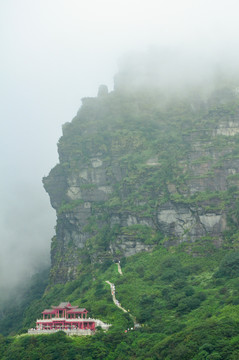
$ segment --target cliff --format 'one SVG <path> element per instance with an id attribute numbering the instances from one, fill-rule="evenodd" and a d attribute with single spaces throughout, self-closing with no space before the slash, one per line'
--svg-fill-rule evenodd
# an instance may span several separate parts
<path id="1" fill-rule="evenodd" d="M 109 94 L 105 86 L 100 88 L 98 98 L 83 98 L 81 108 L 71 123 L 66 123 L 63 127 L 63 135 L 58 142 L 59 162 L 43 180 L 44 186 L 57 213 L 56 236 L 52 239 L 51 256 L 52 262 L 51 279 L 52 283 L 63 283 L 76 278 L 85 264 L 99 262 L 108 262 L 130 256 L 143 251 L 151 251 L 160 244 L 167 247 L 185 242 L 208 241 L 219 247 L 223 244 L 232 243 L 237 240 L 239 168 L 239 99 L 235 86 L 226 84 L 217 87 L 205 96 L 199 89 L 186 96 L 172 95 L 165 97 L 159 89 L 148 91 L 123 92 L 117 89 Z"/>
<path id="2" fill-rule="evenodd" d="M 186 92 L 167 93 L 158 87 L 128 87 L 120 83 L 118 75 L 114 92 L 108 93 L 106 86 L 101 86 L 97 97 L 84 99 L 77 116 L 63 127 L 63 135 L 58 143 L 59 163 L 43 181 L 57 215 L 56 234 L 52 240 L 51 256 L 53 261 L 49 283 L 45 272 L 39 275 L 22 295 L 23 301 L 18 304 L 17 298 L 3 307 L 0 319 L 0 333 L 14 335 L 19 329 L 21 334 L 34 326 L 43 309 L 65 300 L 89 310 L 90 315 L 112 325 L 107 333 L 99 331 L 91 338 L 68 339 L 61 333 L 33 338 L 29 335 L 6 338 L 0 337 L 1 349 L 4 359 L 41 358 L 48 359 L 50 354 L 68 358 L 117 359 L 185 359 L 238 359 L 239 317 L 239 254 L 238 247 L 239 191 L 239 101 L 237 88 L 234 82 L 221 82 L 207 89 L 198 87 Z M 114 261 L 120 260 L 121 269 Z M 135 322 L 140 325 L 132 331 Z"/>

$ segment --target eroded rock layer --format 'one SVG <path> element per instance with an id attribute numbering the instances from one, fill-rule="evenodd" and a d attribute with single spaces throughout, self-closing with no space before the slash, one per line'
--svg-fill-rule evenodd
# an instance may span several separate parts
<path id="1" fill-rule="evenodd" d="M 219 96 L 216 90 L 205 100 L 200 99 L 200 94 L 185 98 L 171 98 L 163 101 L 161 92 L 147 93 L 123 94 L 117 91 L 85 99 L 80 110 L 72 122 L 63 125 L 63 135 L 58 144 L 59 163 L 43 181 L 45 189 L 49 193 L 52 205 L 57 211 L 56 235 L 52 241 L 52 282 L 57 283 L 74 279 L 85 262 L 100 262 L 116 260 L 124 256 L 130 256 L 142 251 L 150 251 L 160 244 L 167 246 L 209 238 L 219 247 L 223 241 L 233 241 L 237 230 L 239 171 L 239 99 L 232 87 L 220 90 Z"/>

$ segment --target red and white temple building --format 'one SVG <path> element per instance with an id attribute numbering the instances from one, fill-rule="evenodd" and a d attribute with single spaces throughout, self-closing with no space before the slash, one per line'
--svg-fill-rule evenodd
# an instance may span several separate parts
<path id="1" fill-rule="evenodd" d="M 91 319 L 87 317 L 88 311 L 84 308 L 78 308 L 78 306 L 73 306 L 68 302 L 61 302 L 58 306 L 54 306 L 50 309 L 46 309 L 42 312 L 43 316 L 43 319 L 38 319 L 36 322 L 36 329 L 32 329 L 28 330 L 28 333 L 31 334 L 52 333 L 60 330 L 64 331 L 69 335 L 90 335 L 95 332 L 96 326 L 101 326 L 104 330 L 108 330 L 110 324 L 106 324 L 99 320 L 95 319 Z"/>

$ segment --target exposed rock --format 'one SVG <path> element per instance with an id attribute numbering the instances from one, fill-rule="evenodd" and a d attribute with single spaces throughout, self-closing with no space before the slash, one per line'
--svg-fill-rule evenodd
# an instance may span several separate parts
<path id="1" fill-rule="evenodd" d="M 239 124 L 238 120 L 237 122 L 230 121 L 228 122 L 224 122 L 220 124 L 219 124 L 218 128 L 213 131 L 213 134 L 214 136 L 219 135 L 229 136 L 233 136 L 239 133 Z"/>
<path id="2" fill-rule="evenodd" d="M 198 220 L 198 216 L 197 212 L 194 212 L 188 207 L 180 205 L 181 206 L 176 206 L 171 203 L 169 203 L 158 209 L 158 216 L 157 214 L 159 229 L 168 234 L 170 238 L 175 238 L 183 240 L 189 239 L 193 241 L 198 237 L 205 235 L 206 233 L 203 227 Z"/>
<path id="3" fill-rule="evenodd" d="M 159 164 L 158 159 L 156 156 L 155 158 L 151 158 L 147 160 L 146 164 L 150 166 L 158 166 Z"/>
<path id="4" fill-rule="evenodd" d="M 161 115 L 157 102 L 153 109 L 147 103 L 135 101 L 135 98 L 114 97 L 102 86 L 99 91 L 99 99 L 88 98 L 84 99 L 82 108 L 72 122 L 64 125 L 62 138 L 59 143 L 59 154 L 60 162 L 43 181 L 46 190 L 50 196 L 52 206 L 57 210 L 58 218 L 56 230 L 56 237 L 52 244 L 52 282 L 64 282 L 76 278 L 79 265 L 84 261 L 101 261 L 133 255 L 142 251 L 151 251 L 162 239 L 165 246 L 178 244 L 184 241 L 193 242 L 204 237 L 211 237 L 216 246 L 221 246 L 224 232 L 228 227 L 227 218 L 238 197 L 239 181 L 238 135 L 239 131 L 239 105 L 233 116 L 223 104 L 231 99 L 231 92 L 224 93 L 222 101 L 218 100 L 219 94 L 211 99 L 212 109 L 209 101 L 201 107 L 191 102 L 184 111 L 192 117 L 187 123 L 182 121 L 178 127 L 173 111 L 172 125 L 164 119 L 165 114 Z M 151 124 L 152 128 L 148 134 L 145 125 L 150 117 L 154 117 Z M 204 115 L 200 115 L 201 122 L 195 117 L 198 111 L 202 111 Z M 214 105 L 218 102 L 220 106 L 219 111 Z"/>
<path id="5" fill-rule="evenodd" d="M 102 160 L 95 158 L 97 159 L 91 159 L 91 161 L 93 168 L 97 168 L 102 166 L 103 163 Z"/>
<path id="6" fill-rule="evenodd" d="M 146 245 L 141 242 L 137 241 L 128 241 L 126 237 L 122 236 L 123 237 L 119 237 L 115 243 L 111 244 L 110 248 L 112 255 L 117 257 L 116 253 L 121 255 L 119 256 L 126 256 L 126 257 L 134 255 L 139 252 L 146 251 L 148 251 L 147 252 L 152 250 L 154 246 L 152 245 Z"/>
<path id="7" fill-rule="evenodd" d="M 222 216 L 223 215 L 210 214 L 207 214 L 199 216 L 201 222 L 205 228 L 207 232 L 213 232 L 217 226 L 217 228 L 218 231 L 222 231 L 220 224 Z"/>
<path id="8" fill-rule="evenodd" d="M 100 85 L 98 91 L 98 97 L 103 97 L 108 95 L 108 87 L 105 85 Z"/>

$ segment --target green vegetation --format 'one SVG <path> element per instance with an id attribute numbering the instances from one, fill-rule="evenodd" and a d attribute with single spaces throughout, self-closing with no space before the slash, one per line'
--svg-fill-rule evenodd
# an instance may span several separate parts
<path id="1" fill-rule="evenodd" d="M 25 314 L 28 308 L 34 301 L 39 300 L 42 296 L 48 283 L 49 269 L 44 269 L 43 271 L 35 275 L 30 279 L 29 283 L 24 285 L 22 283 L 20 288 L 17 288 L 4 299 L 6 300 L 1 302 L 1 307 L 2 309 L 0 317 L 0 333 L 4 335 L 14 334 L 24 328 L 26 321 L 24 320 Z"/>
<path id="2" fill-rule="evenodd" d="M 204 97 L 193 92 L 189 97 L 165 97 L 156 91 L 142 91 L 127 95 L 116 91 L 102 97 L 85 99 L 79 112 L 72 122 L 64 126 L 63 135 L 58 144 L 60 162 L 44 180 L 44 185 L 57 212 L 56 236 L 52 240 L 52 266 L 48 286 L 44 280 L 39 288 L 33 286 L 34 291 L 24 295 L 16 313 L 14 307 L 5 306 L 6 314 L 0 322 L 0 332 L 8 337 L 0 336 L 0 359 L 5 360 L 29 359 L 34 360 L 50 359 L 88 360 L 92 359 L 113 360 L 127 359 L 204 360 L 237 360 L 239 351 L 239 181 L 238 175 L 239 133 L 229 137 L 223 134 L 225 123 L 236 121 L 239 113 L 239 100 L 236 96 L 229 98 L 227 89 L 220 88 L 205 102 Z M 107 334 L 100 330 L 92 337 L 68 337 L 63 333 L 42 336 L 15 335 L 35 326 L 35 320 L 41 316 L 41 310 L 63 301 L 69 301 L 74 305 L 85 306 L 91 316 L 112 324 Z M 179 237 L 166 221 L 161 226 L 159 209 L 166 209 L 166 216 L 173 217 L 179 207 L 182 212 L 181 223 L 188 221 L 189 227 L 179 224 L 187 237 Z M 151 245 L 151 252 L 144 252 L 125 258 L 122 248 L 112 251 L 117 242 Z M 128 313 L 124 313 L 113 304 L 109 286 L 107 280 L 115 284 L 117 298 Z M 191 213 L 198 225 L 190 240 Z M 138 329 L 126 331 L 134 325 L 129 314 L 133 315 L 141 325 Z M 117 273 L 116 259 L 121 259 L 123 275 Z M 217 230 L 219 218 L 221 230 Z"/>
<path id="3" fill-rule="evenodd" d="M 59 207 L 58 211 L 58 215 L 60 215 L 62 213 L 73 210 L 74 209 L 80 205 L 84 204 L 84 201 L 81 199 L 77 199 L 79 200 L 70 201 L 72 202 L 66 202 L 68 203 L 63 202 L 63 204 Z"/>
<path id="4" fill-rule="evenodd" d="M 63 300 L 86 307 L 92 317 L 101 319 L 113 325 L 107 333 L 100 331 L 92 337 L 69 338 L 62 333 L 51 335 L 10 337 L 1 339 L 0 359 L 55 359 L 59 358 L 66 359 L 173 359 L 177 360 L 202 359 L 236 359 L 239 349 L 239 287 L 239 260 L 238 253 L 228 252 L 227 248 L 218 250 L 208 238 L 203 247 L 198 244 L 183 244 L 179 247 L 167 249 L 161 247 L 150 253 L 141 253 L 121 261 L 123 275 L 118 274 L 116 265 L 106 260 L 103 264 L 88 265 L 81 269 L 81 277 L 64 285 L 56 285 L 45 292 L 43 298 L 33 301 L 25 311 L 24 327 L 34 327 L 36 317 L 40 316 L 42 309 Z M 125 333 L 125 329 L 133 327 L 131 318 L 113 305 L 109 285 L 105 283 L 106 279 L 116 284 L 116 296 L 123 306 L 131 312 L 141 324 L 141 328 Z M 230 271 L 234 272 L 232 277 Z"/>
<path id="5" fill-rule="evenodd" d="M 211 93 L 204 106 L 198 106 L 204 95 L 194 89 L 191 96 L 162 96 L 161 92 L 147 90 L 134 93 L 112 92 L 103 97 L 85 99 L 76 117 L 64 127 L 63 135 L 58 144 L 60 162 L 44 180 L 44 184 L 58 213 L 57 234 L 62 234 L 64 228 L 73 229 L 73 220 L 67 220 L 81 213 L 87 201 L 90 208 L 79 231 L 87 237 L 87 248 L 80 252 L 67 246 L 67 250 L 60 246 L 54 248 L 54 268 L 51 272 L 53 281 L 56 273 L 61 272 L 63 257 L 69 257 L 76 251 L 80 262 L 90 259 L 109 259 L 109 245 L 119 239 L 127 239 L 151 245 L 165 243 L 169 240 L 179 241 L 173 232 L 164 234 L 157 223 L 158 209 L 162 206 L 169 203 L 194 212 L 198 212 L 197 216 L 215 213 L 219 215 L 224 214 L 231 226 L 225 229 L 223 236 L 224 242 L 236 244 L 238 238 L 236 209 L 239 198 L 238 163 L 239 133 L 229 137 L 216 132 L 222 123 L 233 122 L 239 111 L 239 99 L 235 96 L 229 96 L 231 90 L 221 83 L 220 88 Z M 137 228 L 125 225 L 112 229 L 111 221 L 112 214 L 119 218 L 129 216 L 134 217 Z M 99 169 L 94 169 L 93 163 L 98 157 L 100 161 Z M 101 182 L 110 188 L 105 192 L 101 188 Z M 190 226 L 185 228 L 184 234 L 190 233 Z M 123 254 L 121 250 L 117 250 L 117 257 Z"/>

